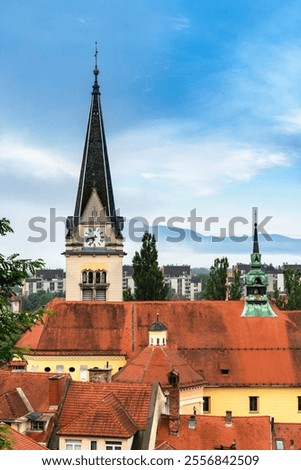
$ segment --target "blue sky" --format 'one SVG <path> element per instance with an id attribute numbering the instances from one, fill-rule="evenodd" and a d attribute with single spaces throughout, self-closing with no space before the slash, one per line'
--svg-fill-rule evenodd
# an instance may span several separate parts
<path id="1" fill-rule="evenodd" d="M 229 221 L 243 216 L 249 223 L 236 225 L 236 235 L 252 233 L 252 207 L 258 207 L 259 220 L 272 216 L 265 228 L 269 232 L 301 239 L 300 179 L 301 117 L 301 1 L 209 0 L 122 0 L 1 0 L 0 7 L 0 190 L 2 214 L 11 220 L 15 234 L 2 240 L 3 252 L 19 252 L 23 257 L 43 257 L 49 267 L 64 267 L 64 236 L 62 223 L 58 222 L 50 240 L 50 207 L 59 218 L 73 214 L 93 79 L 94 43 L 98 41 L 102 103 L 116 203 L 127 220 L 142 216 L 151 224 L 158 216 L 169 222 L 174 216 L 184 219 L 182 227 L 189 228 L 189 216 L 193 208 L 202 220 L 197 226 L 198 232 L 215 236 L 223 226 L 229 232 Z M 194 266 L 210 266 L 215 258 L 214 251 L 207 256 L 186 249 L 179 244 L 163 244 L 160 253 L 161 263 L 188 263 Z M 48 238 L 40 243 L 27 242 L 31 232 L 28 222 L 34 217 L 44 217 Z M 284 262 L 301 262 L 301 253 L 263 256 L 264 261 L 280 264 Z M 125 247 L 127 263 L 140 245 L 127 240 Z M 216 216 L 219 220 L 205 233 L 205 219 Z M 248 260 L 234 254 L 225 253 L 232 263 Z"/>

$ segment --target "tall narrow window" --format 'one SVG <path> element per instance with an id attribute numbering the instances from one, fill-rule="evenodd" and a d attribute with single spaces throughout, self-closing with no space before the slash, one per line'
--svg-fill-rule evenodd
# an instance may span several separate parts
<path id="1" fill-rule="evenodd" d="M 297 397 L 298 401 L 298 412 L 301 412 L 301 396 L 299 396 Z"/>
<path id="2" fill-rule="evenodd" d="M 258 412 L 258 397 L 256 396 L 250 396 L 249 399 L 249 411 L 252 412 Z"/>
<path id="3" fill-rule="evenodd" d="M 97 441 L 90 441 L 90 450 L 97 450 Z"/>
<path id="4" fill-rule="evenodd" d="M 210 401 L 210 397 L 208 396 L 204 396 L 203 399 L 203 412 L 206 413 L 210 413 L 210 405 L 211 405 Z"/>

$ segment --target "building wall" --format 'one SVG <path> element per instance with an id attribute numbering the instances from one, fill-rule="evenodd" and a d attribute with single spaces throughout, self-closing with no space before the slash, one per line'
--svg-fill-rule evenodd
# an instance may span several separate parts
<path id="1" fill-rule="evenodd" d="M 123 301 L 122 284 L 122 256 L 112 254 L 96 255 L 83 255 L 80 251 L 78 255 L 66 256 L 66 300 L 71 300 L 78 301 L 82 300 L 82 291 L 80 287 L 82 270 L 102 270 L 107 272 L 107 282 L 110 284 L 106 292 L 106 301 Z"/>
<path id="2" fill-rule="evenodd" d="M 66 373 L 70 373 L 73 380 L 80 381 L 89 381 L 89 376 L 88 369 L 94 367 L 105 368 L 108 362 L 112 369 L 112 375 L 118 372 L 119 368 L 124 366 L 126 362 L 125 356 L 43 356 L 34 356 L 26 355 L 25 358 L 28 362 L 27 371 L 31 372 L 33 371 L 40 372 L 44 372 L 46 368 L 51 368 L 49 372 Z M 75 368 L 74 372 L 70 371 L 70 368 Z"/>
<path id="3" fill-rule="evenodd" d="M 185 389 L 180 389 L 180 413 L 185 415 L 194 414 L 194 407 L 197 414 L 201 414 L 202 408 L 203 394 L 204 390 L 203 387 L 195 387 L 197 388 Z"/>
<path id="4" fill-rule="evenodd" d="M 91 441 L 97 441 L 97 450 L 106 450 L 106 441 L 120 441 L 122 444 L 122 450 L 130 450 L 132 446 L 133 438 L 125 439 L 121 439 L 117 437 L 115 438 L 109 437 L 111 438 L 101 438 L 92 436 L 90 437 L 84 437 L 80 436 L 76 437 L 64 436 L 60 436 L 59 441 L 59 450 L 66 450 L 66 441 L 72 441 L 79 440 L 81 443 L 81 450 L 90 450 L 91 445 Z"/>
<path id="5" fill-rule="evenodd" d="M 301 387 L 281 387 L 277 388 L 273 387 L 260 388 L 246 387 L 247 388 L 238 387 L 234 388 L 204 388 L 204 396 L 210 396 L 210 414 L 216 416 L 224 416 L 227 411 L 232 411 L 232 416 L 273 416 L 276 422 L 289 423 L 301 423 L 301 412 L 298 412 L 298 396 L 301 396 Z M 249 412 L 249 396 L 258 397 L 258 412 Z"/>

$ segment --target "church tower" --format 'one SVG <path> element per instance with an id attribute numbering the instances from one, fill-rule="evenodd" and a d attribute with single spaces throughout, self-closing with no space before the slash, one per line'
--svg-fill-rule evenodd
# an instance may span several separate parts
<path id="1" fill-rule="evenodd" d="M 75 300 L 122 301 L 122 278 L 123 238 L 122 234 L 123 218 L 116 213 L 109 163 L 100 98 L 100 88 L 98 83 L 97 48 L 96 49 L 95 56 L 94 81 L 84 149 L 77 193 L 74 216 L 68 217 L 65 254 L 66 260 L 66 300 Z"/>
<path id="2" fill-rule="evenodd" d="M 268 281 L 266 275 L 262 269 L 261 256 L 259 249 L 257 224 L 256 220 L 254 225 L 253 246 L 253 252 L 251 255 L 251 268 L 245 278 L 246 290 L 246 295 L 245 304 L 242 316 L 249 317 L 277 317 L 270 304 L 267 295 L 267 289 Z"/>

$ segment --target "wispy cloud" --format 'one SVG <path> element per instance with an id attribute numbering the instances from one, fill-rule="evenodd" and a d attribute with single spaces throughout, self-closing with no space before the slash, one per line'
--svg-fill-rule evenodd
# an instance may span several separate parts
<path id="1" fill-rule="evenodd" d="M 183 16 L 180 16 L 172 18 L 172 29 L 179 32 L 190 28 L 190 22 L 188 18 Z"/>
<path id="2" fill-rule="evenodd" d="M 23 176 L 45 180 L 59 178 L 63 176 L 78 177 L 78 168 L 59 151 L 54 150 L 37 146 L 27 142 L 21 138 L 7 134 L 1 137 L 0 156 L 0 173 L 18 174 Z"/>
<path id="3" fill-rule="evenodd" d="M 193 193 L 200 196 L 206 196 L 218 193 L 233 182 L 238 181 L 247 181 L 266 169 L 290 165 L 290 158 L 283 152 L 272 151 L 268 148 L 252 146 L 246 142 L 238 142 L 224 136 L 212 136 L 205 137 L 197 133 L 185 139 L 183 135 L 183 127 L 187 129 L 187 123 L 171 122 L 154 122 L 143 128 L 130 129 L 122 135 L 115 136 L 110 146 L 114 162 L 116 157 L 116 168 L 113 173 L 123 175 L 123 185 L 129 184 L 135 179 L 137 192 L 145 180 L 156 190 L 164 184 L 166 195 L 175 202 L 183 194 Z M 117 159 L 117 155 L 122 155 L 122 160 Z"/>

